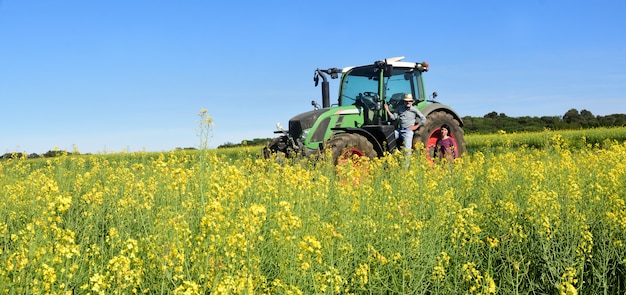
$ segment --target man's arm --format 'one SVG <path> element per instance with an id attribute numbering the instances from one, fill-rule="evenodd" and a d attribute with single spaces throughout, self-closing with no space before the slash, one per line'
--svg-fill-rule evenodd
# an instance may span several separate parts
<path id="1" fill-rule="evenodd" d="M 424 126 L 426 122 L 426 118 L 416 107 L 415 109 L 416 113 L 419 118 L 420 121 L 417 123 L 421 126 Z"/>
<path id="2" fill-rule="evenodd" d="M 390 120 L 394 120 L 398 118 L 397 117 L 395 113 L 391 113 L 390 111 L 387 103 L 384 104 L 384 109 L 385 109 L 388 115 Z"/>

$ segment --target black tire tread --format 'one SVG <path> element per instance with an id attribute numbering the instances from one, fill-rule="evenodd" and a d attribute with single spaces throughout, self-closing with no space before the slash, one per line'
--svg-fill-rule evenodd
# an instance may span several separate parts
<path id="1" fill-rule="evenodd" d="M 351 148 L 359 149 L 361 151 L 368 157 L 372 159 L 377 155 L 373 147 L 372 143 L 365 138 L 365 137 L 358 134 L 344 133 L 338 133 L 331 136 L 331 137 L 327 142 L 326 146 L 332 150 L 332 155 L 334 163 L 338 163 L 339 158 L 346 149 Z"/>

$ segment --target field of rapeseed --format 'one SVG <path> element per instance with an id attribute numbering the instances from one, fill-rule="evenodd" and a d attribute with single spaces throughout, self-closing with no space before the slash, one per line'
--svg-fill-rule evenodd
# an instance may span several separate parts
<path id="1" fill-rule="evenodd" d="M 325 161 L 294 160 L 281 163 L 259 159 L 260 148 L 243 148 L 224 151 L 213 150 L 66 156 L 44 159 L 11 159 L 0 162 L 0 291 L 4 294 L 621 294 L 626 293 L 626 141 L 606 139 L 599 143 L 585 143 L 585 138 L 569 139 L 558 133 L 534 134 L 545 139 L 543 145 L 511 144 L 525 139 L 508 134 L 503 141 L 467 136 L 472 149 L 454 164 L 429 162 L 419 153 L 414 153 L 409 170 L 405 168 L 403 156 L 396 154 L 351 166 L 336 167 Z"/>

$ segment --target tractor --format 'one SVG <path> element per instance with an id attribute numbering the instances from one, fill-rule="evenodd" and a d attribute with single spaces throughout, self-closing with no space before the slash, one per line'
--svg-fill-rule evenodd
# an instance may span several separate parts
<path id="1" fill-rule="evenodd" d="M 421 141 L 425 148 L 427 159 L 437 158 L 436 143 L 440 136 L 440 127 L 446 123 L 450 128 L 450 135 L 456 143 L 453 150 L 455 157 L 459 157 L 464 151 L 465 145 L 462 119 L 453 109 L 434 100 L 437 96 L 436 91 L 427 99 L 422 75 L 429 70 L 428 62 L 405 62 L 403 57 L 393 57 L 365 65 L 340 68 L 316 69 L 314 73 L 315 87 L 321 80 L 322 100 L 322 107 L 315 101 L 310 102 L 315 110 L 302 113 L 290 119 L 287 131 L 278 123 L 276 133 L 281 135 L 271 140 L 263 150 L 264 157 L 269 158 L 276 153 L 288 157 L 320 155 L 325 149 L 331 149 L 333 160 L 337 163 L 355 156 L 374 158 L 402 148 L 402 144 L 395 138 L 394 131 L 397 127 L 389 119 L 383 105 L 387 103 L 392 113 L 400 104 L 405 94 L 410 94 L 416 99 L 414 104 L 427 118 L 425 125 L 419 128 L 414 134 L 412 146 Z M 329 78 L 334 79 L 340 78 L 337 104 L 330 104 L 330 93 Z"/>

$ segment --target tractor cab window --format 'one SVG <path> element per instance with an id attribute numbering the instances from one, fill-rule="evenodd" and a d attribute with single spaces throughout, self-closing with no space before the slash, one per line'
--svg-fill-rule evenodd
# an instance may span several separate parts
<path id="1" fill-rule="evenodd" d="M 387 101 L 391 111 L 393 112 L 401 103 L 405 94 L 412 94 L 418 101 L 424 99 L 421 96 L 421 84 L 418 82 L 421 81 L 419 71 L 408 71 L 405 69 L 394 69 L 394 73 L 386 82 L 385 86 L 386 94 L 385 101 Z"/>
<path id="2" fill-rule="evenodd" d="M 378 78 L 376 78 L 365 76 L 349 75 L 342 80 L 341 90 L 339 100 L 339 105 L 342 106 L 352 105 L 356 103 L 357 97 L 368 101 L 374 102 L 373 94 L 378 94 Z"/>
<path id="3" fill-rule="evenodd" d="M 342 79 L 340 92 L 339 103 L 340 106 L 346 106 L 355 104 L 359 98 L 367 105 L 369 103 L 375 103 L 374 95 L 378 94 L 380 72 L 373 67 L 354 68 L 346 73 Z M 393 112 L 405 94 L 411 94 L 418 100 L 423 100 L 421 88 L 421 73 L 418 71 L 407 70 L 406 68 L 394 68 L 392 73 L 389 77 L 385 77 L 383 83 L 385 91 L 383 99 L 388 102 Z"/>

